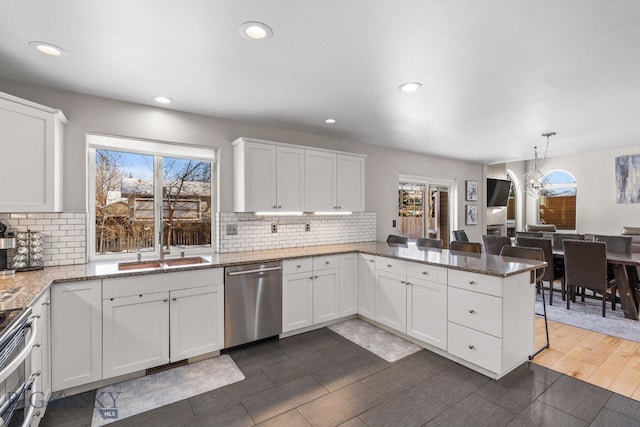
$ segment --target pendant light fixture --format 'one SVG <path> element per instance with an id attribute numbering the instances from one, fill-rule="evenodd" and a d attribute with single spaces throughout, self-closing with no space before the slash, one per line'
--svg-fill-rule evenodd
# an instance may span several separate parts
<path id="1" fill-rule="evenodd" d="M 536 198 L 551 184 L 545 180 L 545 174 L 540 169 L 546 159 L 550 137 L 556 135 L 556 132 L 548 132 L 541 135 L 546 138 L 546 146 L 542 158 L 538 158 L 538 149 L 536 145 L 534 148 L 534 161 L 533 168 L 524 175 L 522 180 L 524 184 L 526 193 L 532 197 Z"/>

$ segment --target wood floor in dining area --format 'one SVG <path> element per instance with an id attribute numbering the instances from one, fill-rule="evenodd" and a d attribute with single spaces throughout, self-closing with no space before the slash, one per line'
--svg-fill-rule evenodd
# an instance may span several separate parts
<path id="1" fill-rule="evenodd" d="M 537 355 L 532 362 L 614 392 L 640 401 L 640 343 L 560 323 L 549 321 L 549 332 L 551 347 Z M 536 349 L 540 348 L 545 344 L 544 322 L 543 318 L 537 318 L 535 323 L 536 335 Z"/>

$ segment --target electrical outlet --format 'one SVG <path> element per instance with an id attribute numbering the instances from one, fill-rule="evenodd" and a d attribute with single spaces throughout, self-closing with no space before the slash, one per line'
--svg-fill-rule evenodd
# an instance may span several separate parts
<path id="1" fill-rule="evenodd" d="M 308 232 L 310 231 L 310 223 L 306 223 L 305 226 L 305 231 Z"/>
<path id="2" fill-rule="evenodd" d="M 271 232 L 273 233 L 277 233 L 278 230 L 277 223 L 272 223 L 271 226 Z"/>
<path id="3" fill-rule="evenodd" d="M 229 235 L 237 235 L 237 224 L 233 223 L 234 224 L 227 224 L 226 230 L 226 234 Z"/>
<path id="4" fill-rule="evenodd" d="M 396 228 L 397 224 L 396 226 L 396 220 L 394 220 L 396 219 L 392 220 L 392 227 L 395 228 Z"/>

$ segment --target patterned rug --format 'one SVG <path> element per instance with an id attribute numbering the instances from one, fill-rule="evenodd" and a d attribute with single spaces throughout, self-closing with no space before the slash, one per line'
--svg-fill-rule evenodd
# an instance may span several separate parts
<path id="1" fill-rule="evenodd" d="M 382 358 L 390 362 L 394 362 L 418 351 L 421 350 L 421 347 L 385 331 L 368 323 L 358 319 L 354 319 L 339 323 L 329 326 L 329 329 Z"/>
<path id="2" fill-rule="evenodd" d="M 242 380 L 245 378 L 229 355 L 221 356 L 182 366 L 150 375 L 125 381 L 101 388 L 97 391 L 91 427 L 96 427 L 104 425 L 184 399 Z"/>
<path id="3" fill-rule="evenodd" d="M 548 291 L 545 291 L 547 300 L 547 318 L 550 320 L 582 328 L 633 341 L 640 342 L 640 322 L 625 318 L 622 308 L 618 303 L 615 311 L 611 310 L 611 303 L 607 301 L 606 313 L 606 317 L 602 318 L 602 303 L 600 299 L 586 298 L 585 302 L 581 302 L 578 297 L 575 303 L 571 302 L 569 311 L 566 308 L 566 302 L 562 300 L 559 294 L 554 295 L 554 306 L 548 305 Z M 540 294 L 536 294 L 536 313 L 542 313 L 542 300 Z"/>

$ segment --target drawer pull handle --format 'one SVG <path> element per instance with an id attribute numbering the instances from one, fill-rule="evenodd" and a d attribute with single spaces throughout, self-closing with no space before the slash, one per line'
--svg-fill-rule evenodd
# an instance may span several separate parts
<path id="1" fill-rule="evenodd" d="M 422 274 L 425 275 L 429 275 L 429 272 L 427 271 L 423 271 Z"/>
<path id="2" fill-rule="evenodd" d="M 475 281 L 471 280 L 469 282 L 470 285 L 476 285 L 477 283 Z"/>
<path id="3" fill-rule="evenodd" d="M 473 309 L 469 309 L 468 312 L 472 314 L 476 313 L 475 312 L 475 310 Z"/>
<path id="4" fill-rule="evenodd" d="M 470 349 L 474 349 L 475 347 L 472 345 L 468 345 L 469 350 Z"/>

